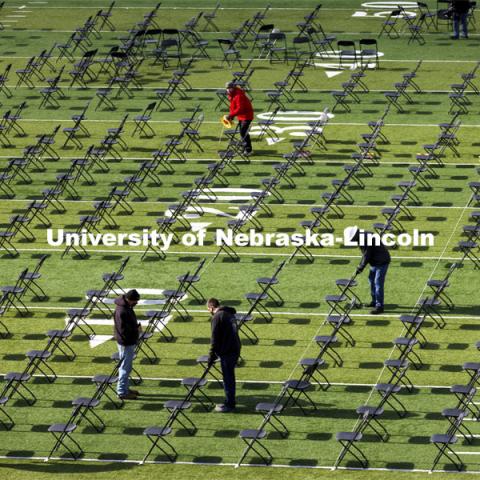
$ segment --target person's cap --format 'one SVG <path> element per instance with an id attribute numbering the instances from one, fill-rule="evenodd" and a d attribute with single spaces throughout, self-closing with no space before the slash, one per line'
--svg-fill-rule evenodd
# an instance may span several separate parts
<path id="1" fill-rule="evenodd" d="M 130 290 L 125 294 L 125 298 L 128 300 L 133 301 L 137 301 L 140 299 L 140 295 L 137 290 L 133 289 L 131 290 Z"/>
<path id="2" fill-rule="evenodd" d="M 226 89 L 233 88 L 236 86 L 235 82 L 230 81 L 226 83 L 225 87 Z"/>

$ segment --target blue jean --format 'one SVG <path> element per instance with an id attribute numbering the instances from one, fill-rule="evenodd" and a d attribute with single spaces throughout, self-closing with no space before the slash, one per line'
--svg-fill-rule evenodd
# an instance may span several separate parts
<path id="1" fill-rule="evenodd" d="M 235 395 L 236 391 L 235 374 L 235 367 L 238 360 L 238 355 L 235 354 L 231 355 L 223 355 L 220 357 L 220 361 L 223 379 L 224 389 L 226 398 L 225 401 L 225 406 L 229 407 L 234 408 L 236 404 Z"/>
<path id="2" fill-rule="evenodd" d="M 453 17 L 453 25 L 454 35 L 455 37 L 459 37 L 459 30 L 460 22 L 462 27 L 463 36 L 467 37 L 468 35 L 467 22 L 468 24 L 468 12 L 461 14 L 454 14 Z"/>
<path id="3" fill-rule="evenodd" d="M 129 376 L 132 370 L 133 359 L 134 357 L 135 345 L 124 346 L 117 343 L 118 350 L 120 357 L 120 361 L 119 366 L 117 388 L 117 394 L 120 396 L 126 395 L 129 390 Z"/>
<path id="4" fill-rule="evenodd" d="M 370 266 L 369 279 L 372 301 L 376 307 L 384 307 L 384 287 L 385 279 L 389 264 L 385 264 L 378 266 Z"/>

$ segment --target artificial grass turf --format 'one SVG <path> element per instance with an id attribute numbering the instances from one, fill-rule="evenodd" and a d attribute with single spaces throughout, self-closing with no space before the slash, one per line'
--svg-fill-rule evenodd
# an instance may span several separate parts
<path id="1" fill-rule="evenodd" d="M 286 204 L 272 204 L 274 218 L 261 218 L 266 232 L 297 230 L 299 221 L 310 218 L 309 207 L 321 204 L 320 194 L 329 190 L 332 178 L 343 178 L 343 163 L 349 162 L 368 120 L 379 119 L 386 105 L 384 94 L 423 58 L 417 81 L 427 93 L 413 96 L 414 104 L 403 104 L 406 114 L 390 111 L 384 131 L 391 143 L 379 145 L 382 157 L 371 178 L 364 176 L 365 189 L 350 188 L 355 205 L 344 206 L 345 218 L 331 218 L 336 232 L 353 223 L 366 227 L 382 219 L 380 211 L 397 191 L 396 183 L 409 177 L 407 169 L 424 144 L 434 142 L 438 133 L 437 123 L 450 119 L 448 92 L 461 73 L 474 68 L 476 38 L 458 45 L 448 41 L 447 31 L 427 35 L 428 48 L 408 44 L 405 36 L 396 41 L 381 38 L 381 70 L 367 71 L 366 81 L 371 90 L 349 113 L 338 111 L 326 129 L 327 151 L 314 150 L 314 165 L 305 165 L 306 176 L 294 176 L 296 189 L 280 188 Z M 366 310 L 355 311 L 354 323 L 349 330 L 358 343 L 352 348 L 340 343 L 338 351 L 344 360 L 344 367 L 324 370 L 332 382 L 370 385 L 382 379 L 383 361 L 391 354 L 391 341 L 402 332 L 398 314 L 410 312 L 430 275 L 441 278 L 452 261 L 460 256 L 455 247 L 471 209 L 463 210 L 471 194 L 466 184 L 476 176 L 478 99 L 469 93 L 472 105 L 459 130 L 460 158 L 447 151 L 444 168 L 436 168 L 439 178 L 429 180 L 432 190 L 417 189 L 423 208 L 412 208 L 416 220 L 403 225 L 436 232 L 436 246 L 425 250 L 408 248 L 392 251 L 394 257 L 387 283 L 387 316 L 370 317 Z M 138 169 L 138 163 L 180 130 L 178 121 L 199 103 L 207 118 L 201 129 L 203 152 L 190 151 L 186 163 L 173 162 L 176 175 L 162 175 L 162 186 L 146 185 L 146 199 L 134 199 L 135 216 L 115 216 L 124 232 L 155 226 L 155 219 L 205 172 L 207 165 L 224 145 L 214 91 L 230 78 L 230 72 L 221 65 L 214 33 L 205 33 L 213 60 L 197 60 L 190 78 L 193 88 L 186 100 L 175 99 L 175 112 L 161 109 L 153 115 L 156 137 L 149 139 L 131 138 L 132 122 L 126 126 L 129 149 L 121 162 L 109 161 L 110 173 L 95 173 L 95 186 L 78 185 L 79 201 L 66 201 L 67 212 L 50 214 L 54 227 L 74 227 L 80 215 L 92 212 L 91 200 L 105 197 L 109 190 Z M 33 313 L 26 318 L 14 317 L 11 311 L 4 317 L 14 336 L 0 342 L 1 372 L 22 369 L 25 351 L 45 345 L 44 331 L 62 327 L 66 308 L 83 305 L 85 290 L 100 287 L 101 273 L 115 269 L 126 255 L 131 255 L 124 285 L 140 288 L 175 288 L 177 275 L 193 270 L 204 255 L 209 259 L 216 250 L 210 243 L 200 249 L 175 246 L 162 263 L 153 257 L 141 263 L 138 249 L 128 248 L 94 253 L 86 262 L 70 257 L 60 260 L 61 251 L 52 250 L 43 270 L 42 285 L 50 298 L 43 302 L 28 298 Z M 275 312 L 273 325 L 256 320 L 252 326 L 261 339 L 256 347 L 244 342 L 240 380 L 280 382 L 299 373 L 298 359 L 315 355 L 319 348 L 311 340 L 315 333 L 327 333 L 325 294 L 335 292 L 334 279 L 350 277 L 360 257 L 357 249 L 320 249 L 313 265 L 294 260 L 282 273 L 279 290 L 287 301 L 283 307 L 267 304 Z M 332 465 L 339 451 L 334 432 L 354 428 L 356 407 L 369 399 L 370 387 L 340 384 L 327 392 L 314 392 L 319 411 L 304 418 L 295 408 L 284 416 L 292 433 L 287 441 L 270 436 L 267 442 L 278 464 L 311 466 Z M 460 365 L 475 358 L 478 272 L 468 263 L 453 277 L 449 291 L 458 308 L 449 314 L 444 331 L 427 326 L 428 346 L 419 352 L 426 367 L 408 372 L 417 385 L 449 385 L 467 381 Z M 373 468 L 429 469 L 435 453 L 427 437 L 447 428 L 439 413 L 454 402 L 447 389 L 423 389 L 401 397 L 411 414 L 401 421 L 389 410 L 384 421 L 393 438 L 382 445 L 369 435 L 363 446 Z M 109 427 L 101 436 L 83 429 L 76 435 L 90 457 L 140 460 L 147 447 L 142 428 L 165 419 L 162 401 L 183 393 L 176 381 L 147 380 L 140 390 L 150 396 L 116 413 L 103 401 L 100 412 Z M 195 407 L 192 416 L 200 431 L 192 439 L 176 428 L 173 439 L 183 461 L 237 462 L 243 445 L 237 437 L 239 428 L 258 426 L 260 418 L 252 413 L 257 401 L 275 398 L 281 385 L 239 383 L 240 412 L 230 417 L 216 417 Z M 94 392 L 88 379 L 61 378 L 51 386 L 36 380 L 31 384 L 41 400 L 32 408 L 16 402 L 10 410 L 18 425 L 0 438 L 0 455 L 45 455 L 53 440 L 45 431 L 48 424 L 68 419 L 71 398 Z M 50 3 L 46 15 L 28 15 L 4 35 L 2 67 L 11 62 L 14 69 L 23 66 L 28 57 L 66 38 L 69 32 L 95 11 L 96 1 Z M 199 285 L 206 295 L 215 295 L 244 312 L 249 307 L 242 294 L 255 290 L 255 278 L 270 275 L 280 261 L 292 248 L 249 248 L 241 248 L 241 261 L 233 264 L 223 257 L 208 266 Z M 209 324 L 202 306 L 189 299 L 185 301 L 191 317 L 186 323 L 175 317 L 170 325 L 176 337 L 175 343 L 152 343 L 161 360 L 153 366 L 139 359 L 135 364 L 142 375 L 155 378 L 180 378 L 201 372 L 194 359 L 208 350 Z M 19 156 L 36 135 L 52 131 L 56 125 L 71 126 L 70 116 L 81 109 L 108 77 L 99 77 L 88 90 L 68 89 L 66 80 L 62 82 L 67 97 L 58 109 L 37 109 L 41 99 L 38 89 L 17 88 L 12 99 L 2 98 L 4 112 L 26 99 L 29 106 L 21 123 L 29 136 L 14 139 L 14 146 L 2 150 L 2 157 Z M 91 138 L 82 140 L 84 147 L 99 142 L 109 127 L 117 126 L 124 114 L 137 115 L 155 97 L 152 88 L 164 86 L 171 73 L 145 63 L 142 68 L 144 91 L 134 91 L 134 99 L 119 98 L 116 111 L 95 110 L 95 98 L 87 114 Z M 324 29 L 342 39 L 377 35 L 381 18 L 351 18 L 352 11 L 361 8 L 357 1 L 325 2 L 321 17 Z M 15 184 L 16 198 L 0 202 L 1 219 L 22 211 L 28 198 L 37 198 L 43 188 L 54 184 L 56 175 L 68 169 L 71 158 L 83 156 L 81 149 L 64 149 L 58 161 L 45 160 L 45 172 L 32 171 L 32 184 Z M 59 374 L 90 376 L 111 370 L 112 341 L 91 349 L 84 336 L 75 334 L 71 344 L 80 357 L 72 363 L 56 355 L 51 364 Z M 140 477 L 150 475 L 220 478 L 265 478 L 300 475 L 294 470 L 213 468 L 201 466 L 145 466 L 133 472 Z M 290 138 L 271 146 L 257 142 L 251 164 L 239 163 L 241 175 L 227 175 L 231 187 L 259 188 L 261 179 L 272 174 L 272 165 L 291 150 Z M 297 94 L 289 109 L 320 111 L 333 104 L 329 91 L 340 87 L 348 72 L 329 79 L 319 67 L 305 71 L 305 82 L 313 91 Z M 38 478 L 44 473 L 107 476 L 131 475 L 130 465 L 53 464 L 45 466 L 32 462 L 4 470 L 14 478 L 30 470 Z M 1 258 L 0 284 L 12 284 L 23 267 L 34 265 L 41 251 L 47 251 L 44 229 L 35 229 L 36 243 L 17 243 L 23 251 L 18 259 Z M 267 109 L 264 91 L 283 78 L 291 66 L 260 61 L 254 61 L 253 94 L 257 113 Z M 291 11 L 287 2 L 276 1 L 268 16 L 277 27 L 288 30 L 316 5 L 300 0 Z M 162 25 L 180 26 L 209 3 L 165 2 L 160 11 Z M 154 6 L 150 2 L 120 2 L 114 13 L 113 22 L 124 32 Z M 264 5 L 258 1 L 243 2 L 239 10 L 221 10 L 217 21 L 225 33 Z M 104 32 L 95 45 L 103 56 L 122 32 Z M 209 206 L 235 215 L 236 204 L 221 200 Z M 211 222 L 208 231 L 225 226 L 225 219 L 207 215 L 198 220 Z M 357 288 L 361 298 L 369 298 L 365 275 Z M 464 457 L 469 470 L 479 470 L 475 455 Z M 361 472 L 327 472 L 332 475 L 362 478 Z M 392 472 L 368 472 L 369 478 L 391 478 Z M 219 402 L 222 392 L 212 384 L 207 391 Z M 109 335 L 112 327 L 96 325 L 95 333 Z M 302 479 L 325 472 L 302 470 Z M 460 445 L 458 449 L 478 450 L 477 441 L 470 447 Z M 240 6 L 232 2 L 221 2 L 227 9 Z"/>

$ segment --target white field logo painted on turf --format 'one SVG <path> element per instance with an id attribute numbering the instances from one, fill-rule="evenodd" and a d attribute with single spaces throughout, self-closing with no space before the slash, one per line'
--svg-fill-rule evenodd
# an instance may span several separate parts
<path id="1" fill-rule="evenodd" d="M 320 67 L 326 69 L 340 70 L 340 72 L 334 72 L 336 73 L 340 73 L 344 70 L 354 70 L 361 67 L 360 63 L 354 61 L 355 57 L 352 55 L 342 55 L 342 63 L 340 66 L 340 53 L 338 50 L 334 52 L 317 52 L 315 56 L 324 61 L 322 62 L 316 62 L 314 63 L 316 67 Z M 376 68 L 376 54 L 371 54 L 369 55 L 363 55 L 363 61 L 368 60 L 367 68 L 373 69 Z M 356 49 L 356 60 L 360 59 L 361 55 L 361 51 Z M 378 57 L 380 58 L 384 56 L 384 52 L 378 51 Z M 333 72 L 326 72 L 329 78 L 336 75 L 328 74 Z"/>
<path id="2" fill-rule="evenodd" d="M 252 229 L 245 233 L 235 233 L 230 229 L 217 229 L 213 232 L 209 232 L 204 229 L 194 232 L 187 232 L 180 238 L 180 242 L 184 247 L 204 246 L 208 232 L 212 235 L 215 246 L 246 247 L 297 247 L 301 246 L 314 247 L 333 247 L 337 245 L 358 246 L 359 244 L 351 241 L 351 227 L 347 227 L 344 231 L 343 236 L 337 236 L 332 233 L 314 233 L 308 229 L 300 233 L 287 234 L 282 232 L 270 233 L 258 232 Z M 120 233 L 94 234 L 84 231 L 78 234 L 65 233 L 60 228 L 54 241 L 51 228 L 47 232 L 47 240 L 49 244 L 55 246 L 66 245 L 97 246 L 101 245 L 106 247 L 123 246 L 155 246 L 167 252 L 173 241 L 173 234 L 160 234 L 155 230 L 151 231 L 144 229 L 142 234 L 134 233 Z M 368 232 L 360 231 L 361 246 L 376 245 L 382 244 L 388 247 L 399 246 L 429 247 L 434 245 L 434 235 L 430 233 L 424 233 L 415 228 L 412 233 L 404 232 L 397 235 L 391 232 L 381 234 Z M 95 244 L 91 243 L 94 238 Z"/>
<path id="3" fill-rule="evenodd" d="M 398 9 L 400 6 L 406 10 L 400 15 L 402 18 L 405 14 L 411 17 L 416 17 L 416 11 L 409 11 L 406 9 L 411 9 L 415 10 L 419 8 L 417 2 L 401 1 L 398 2 L 394 1 L 380 1 L 378 2 L 365 2 L 360 6 L 367 10 L 369 9 L 382 10 L 373 14 L 369 14 L 368 12 L 363 10 L 355 11 L 352 15 L 352 17 L 356 17 L 367 18 L 377 17 L 384 18 L 389 16 L 392 11 Z"/>

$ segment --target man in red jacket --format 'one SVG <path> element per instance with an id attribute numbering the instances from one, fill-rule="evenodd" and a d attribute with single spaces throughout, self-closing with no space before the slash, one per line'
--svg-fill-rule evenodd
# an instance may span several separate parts
<path id="1" fill-rule="evenodd" d="M 252 152 L 252 148 L 250 136 L 248 132 L 251 123 L 254 117 L 254 111 L 251 103 L 244 91 L 233 82 L 228 82 L 226 86 L 227 90 L 227 95 L 230 102 L 230 111 L 227 117 L 228 120 L 232 120 L 236 117 L 238 117 L 241 137 L 244 143 L 244 152 L 248 157 Z"/>

